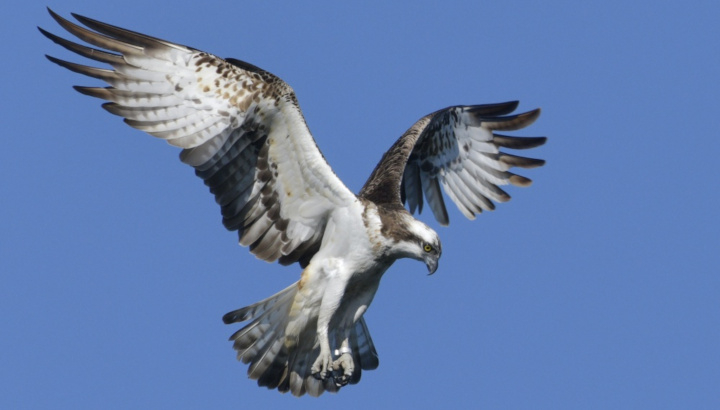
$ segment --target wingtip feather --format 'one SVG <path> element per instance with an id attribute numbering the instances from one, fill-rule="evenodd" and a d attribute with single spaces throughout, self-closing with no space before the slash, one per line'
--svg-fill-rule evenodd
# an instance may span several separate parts
<path id="1" fill-rule="evenodd" d="M 493 133 L 493 142 L 496 146 L 521 150 L 533 148 L 544 145 L 547 141 L 547 137 L 520 137 L 497 134 Z"/>
<path id="2" fill-rule="evenodd" d="M 509 114 L 515 110 L 519 104 L 519 100 L 510 101 L 499 103 L 477 105 L 473 105 L 466 108 L 467 111 L 472 114 L 478 116 L 494 116 L 505 115 Z"/>
<path id="3" fill-rule="evenodd" d="M 518 156 L 505 153 L 501 153 L 499 157 L 499 161 L 504 163 L 512 167 L 516 167 L 528 169 L 542 166 L 545 164 L 545 160 Z"/>
<path id="4" fill-rule="evenodd" d="M 540 114 L 540 109 L 538 108 L 524 113 L 503 117 L 489 118 L 482 121 L 483 126 L 491 130 L 508 130 L 512 131 L 524 128 L 536 121 Z"/>
<path id="5" fill-rule="evenodd" d="M 513 185 L 520 187 L 528 187 L 532 184 L 532 180 L 528 178 L 519 175 L 513 174 L 509 177 L 509 182 Z"/>

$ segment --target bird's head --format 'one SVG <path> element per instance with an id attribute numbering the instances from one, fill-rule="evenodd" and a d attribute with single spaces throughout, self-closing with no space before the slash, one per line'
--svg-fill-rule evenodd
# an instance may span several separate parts
<path id="1" fill-rule="evenodd" d="M 406 256 L 418 260 L 423 261 L 426 265 L 431 276 L 437 270 L 439 259 L 442 253 L 442 247 L 439 237 L 435 231 L 422 222 L 410 217 L 406 226 L 409 234 L 403 241 L 402 247 Z"/>

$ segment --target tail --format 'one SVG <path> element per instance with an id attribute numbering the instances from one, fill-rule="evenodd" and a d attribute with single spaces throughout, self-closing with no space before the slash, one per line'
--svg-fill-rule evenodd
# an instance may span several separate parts
<path id="1" fill-rule="evenodd" d="M 262 386 L 284 392 L 290 391 L 294 396 L 301 396 L 307 393 L 313 396 L 320 396 L 324 391 L 337 392 L 340 388 L 331 377 L 325 380 L 317 380 L 310 372 L 311 366 L 319 354 L 319 345 L 316 335 L 317 313 L 311 317 L 305 318 L 306 324 L 300 334 L 290 338 L 286 338 L 286 329 L 290 319 L 290 312 L 298 287 L 296 283 L 266 299 L 247 307 L 230 312 L 223 316 L 223 321 L 227 324 L 250 320 L 251 322 L 230 337 L 239 360 L 249 365 L 248 376 Z M 374 370 L 379 364 L 377 353 L 363 318 L 359 319 L 351 330 L 349 341 L 355 363 L 355 372 L 350 384 L 359 383 L 361 370 Z"/>

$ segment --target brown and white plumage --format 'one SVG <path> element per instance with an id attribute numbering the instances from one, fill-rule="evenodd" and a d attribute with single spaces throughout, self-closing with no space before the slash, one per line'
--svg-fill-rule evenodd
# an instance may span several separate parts
<path id="1" fill-rule="evenodd" d="M 100 79 L 110 84 L 110 88 L 76 87 L 81 93 L 111 101 L 102 106 L 109 112 L 124 117 L 127 124 L 182 148 L 181 161 L 192 166 L 209 187 L 221 207 L 224 226 L 239 233 L 241 243 L 262 259 L 272 261 L 279 259 L 288 264 L 302 259 L 306 251 L 318 247 L 327 214 L 336 206 L 354 200 L 354 196 L 333 173 L 317 148 L 302 116 L 292 89 L 276 76 L 240 61 L 233 64 L 204 52 L 135 33 L 76 15 L 82 23 L 104 35 L 98 34 L 65 20 L 53 13 L 53 17 L 68 31 L 88 43 L 120 54 L 113 54 L 75 44 L 43 31 L 53 41 L 88 58 L 110 64 L 114 70 L 100 69 L 67 62 L 50 57 L 52 61 L 76 72 Z M 287 137 L 286 142 L 274 144 Z"/>
<path id="2" fill-rule="evenodd" d="M 102 106 L 111 113 L 124 117 L 127 124 L 181 148 L 180 160 L 193 167 L 220 205 L 225 227 L 238 232 L 240 243 L 261 259 L 288 265 L 298 261 L 303 270 L 300 280 L 272 297 L 224 315 L 225 323 L 250 322 L 231 337 L 239 360 L 249 365 L 248 375 L 262 386 L 297 395 L 318 395 L 360 381 L 361 370 L 376 369 L 379 360 L 363 317 L 376 292 L 381 277 L 396 259 L 407 257 L 423 261 L 431 273 L 435 272 L 442 249 L 437 233 L 410 215 L 423 207 L 423 195 L 440 224 L 449 223 L 441 188 L 468 218 L 509 198 L 500 185 L 529 186 L 529 179 L 508 172 L 512 166 L 531 168 L 544 162 L 499 152 L 500 147 L 522 149 L 544 144 L 544 137 L 518 138 L 493 133 L 525 127 L 539 116 L 539 110 L 511 116 L 518 103 L 450 107 L 421 118 L 388 150 L 358 195 L 349 191 L 330 168 L 312 138 L 291 87 L 273 74 L 239 60 L 218 58 L 212 54 L 74 15 L 87 29 L 49 13 L 67 31 L 95 48 L 74 43 L 40 29 L 50 40 L 86 58 L 109 65 L 111 69 L 96 68 L 47 57 L 52 61 L 75 72 L 105 81 L 110 87 L 75 87 L 79 92 L 108 101 Z M 411 212 L 402 207 L 406 200 Z"/>
<path id="3" fill-rule="evenodd" d="M 546 137 L 512 137 L 493 133 L 496 131 L 507 131 L 521 129 L 533 123 L 541 113 L 539 109 L 517 115 L 503 116 L 512 113 L 517 107 L 518 101 L 496 104 L 448 107 L 423 117 L 404 133 L 385 155 L 362 190 L 360 194 L 376 202 L 394 202 L 400 195 L 402 203 L 407 201 L 412 213 L 423 210 L 423 192 L 438 223 L 447 225 L 449 220 L 441 192 L 441 186 L 465 216 L 473 220 L 476 213 L 496 208 L 493 202 L 507 202 L 511 197 L 498 186 L 510 184 L 525 187 L 531 184 L 530 179 L 508 172 L 511 167 L 531 168 L 543 165 L 543 160 L 521 157 L 501 152 L 500 148 L 526 149 L 545 144 Z M 402 179 L 401 185 L 387 178 L 388 173 Z"/>

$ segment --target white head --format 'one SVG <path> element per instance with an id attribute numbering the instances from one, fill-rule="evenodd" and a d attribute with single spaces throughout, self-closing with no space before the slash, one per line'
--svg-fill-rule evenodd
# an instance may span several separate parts
<path id="1" fill-rule="evenodd" d="M 438 261 L 442 252 L 441 242 L 436 232 L 420 221 L 414 218 L 408 213 L 401 216 L 402 221 L 401 225 L 405 229 L 399 230 L 403 233 L 396 237 L 397 243 L 393 248 L 399 255 L 399 257 L 407 257 L 422 261 L 426 264 L 430 275 L 437 271 Z"/>

